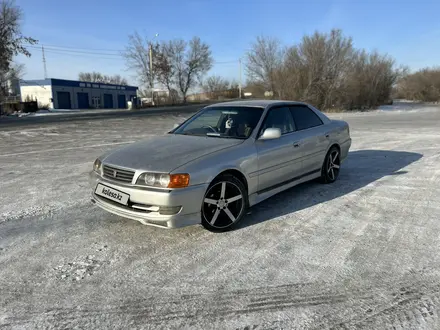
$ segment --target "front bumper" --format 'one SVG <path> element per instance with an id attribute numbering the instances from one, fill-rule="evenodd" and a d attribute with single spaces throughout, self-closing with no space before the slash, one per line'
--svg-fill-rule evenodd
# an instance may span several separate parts
<path id="1" fill-rule="evenodd" d="M 107 211 L 120 216 L 138 221 L 145 225 L 149 225 L 164 228 L 177 228 L 201 223 L 201 208 L 204 195 L 209 184 L 203 185 L 191 186 L 186 188 L 173 190 L 161 190 L 135 187 L 114 182 L 103 178 L 92 171 L 90 174 L 91 193 L 92 203 Z M 98 183 L 102 184 L 130 195 L 129 204 L 128 206 L 116 203 L 108 199 L 95 194 L 95 189 Z M 168 215 L 162 214 L 158 211 L 150 211 L 134 208 L 132 205 L 156 208 L 165 207 L 181 207 L 177 213 Z"/>

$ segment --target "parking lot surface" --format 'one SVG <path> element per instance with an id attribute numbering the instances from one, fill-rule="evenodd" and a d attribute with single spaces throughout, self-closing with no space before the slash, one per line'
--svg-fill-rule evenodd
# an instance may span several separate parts
<path id="1" fill-rule="evenodd" d="M 278 195 L 254 207 L 236 231 L 220 234 L 211 233 L 198 226 L 172 230 L 144 226 L 137 222 L 110 214 L 92 205 L 89 196 L 88 173 L 96 157 L 105 151 L 141 139 L 164 133 L 189 114 L 153 114 L 146 116 L 54 121 L 0 127 L 0 327 L 16 329 L 59 328 L 82 328 L 209 329 L 321 329 L 325 328 L 360 329 L 420 328 L 439 329 L 440 322 L 440 108 L 432 106 L 411 109 L 328 115 L 333 118 L 348 120 L 353 141 L 352 148 L 336 183 L 326 186 L 315 182 L 303 184 Z"/>

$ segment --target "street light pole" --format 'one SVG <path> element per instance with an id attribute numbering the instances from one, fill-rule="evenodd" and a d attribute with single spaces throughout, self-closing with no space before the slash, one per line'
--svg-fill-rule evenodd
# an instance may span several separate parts
<path id="1" fill-rule="evenodd" d="M 154 106 L 154 84 L 153 65 L 153 57 L 152 42 L 150 42 L 149 49 L 149 60 L 150 74 L 151 86 L 151 90 L 152 106 Z M 156 33 L 155 38 L 160 34 Z"/>
<path id="2" fill-rule="evenodd" d="M 150 79 L 151 83 L 150 84 L 151 90 L 152 106 L 154 106 L 154 80 L 153 73 L 152 56 L 152 43 L 150 43 L 149 48 L 149 55 L 150 75 Z"/>
<path id="3" fill-rule="evenodd" d="M 242 96 L 242 60 L 243 59 L 239 58 L 239 97 L 241 100 Z"/>

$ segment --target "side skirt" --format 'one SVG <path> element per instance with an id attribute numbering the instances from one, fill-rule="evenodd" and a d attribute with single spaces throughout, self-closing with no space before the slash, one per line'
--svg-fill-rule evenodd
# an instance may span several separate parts
<path id="1" fill-rule="evenodd" d="M 321 176 L 321 169 L 317 169 L 299 177 L 297 177 L 282 183 L 255 193 L 249 196 L 249 206 L 253 206 L 279 193 L 295 186 L 302 183 L 313 180 Z"/>

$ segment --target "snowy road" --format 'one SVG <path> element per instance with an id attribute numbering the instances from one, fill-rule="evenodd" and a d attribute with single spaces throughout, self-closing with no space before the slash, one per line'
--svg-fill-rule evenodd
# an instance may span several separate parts
<path id="1" fill-rule="evenodd" d="M 128 118 L 103 118 L 99 120 L 76 120 L 0 128 L 0 327 L 8 329 L 72 328 L 218 329 L 292 329 L 355 328 L 370 329 L 409 328 L 438 329 L 440 325 L 440 164 L 440 109 L 426 107 L 418 110 L 329 115 L 334 118 L 342 118 L 350 122 L 353 144 L 348 159 L 343 165 L 339 180 L 333 185 L 307 183 L 283 193 L 253 208 L 238 230 L 222 234 L 214 234 L 196 226 L 171 231 L 142 225 L 137 222 L 112 215 L 93 206 L 89 201 L 88 173 L 96 156 L 107 150 L 136 140 L 165 132 L 186 115 L 170 114 Z"/>

